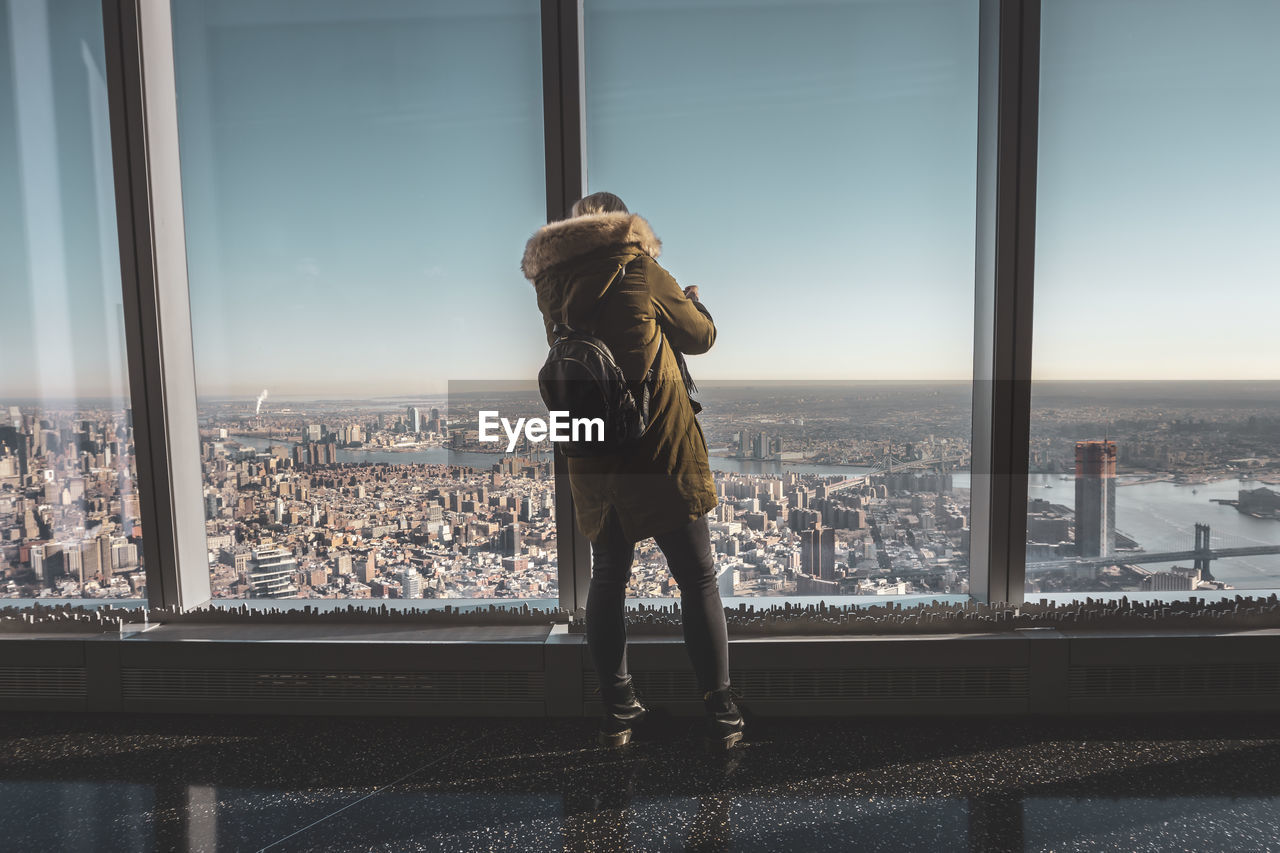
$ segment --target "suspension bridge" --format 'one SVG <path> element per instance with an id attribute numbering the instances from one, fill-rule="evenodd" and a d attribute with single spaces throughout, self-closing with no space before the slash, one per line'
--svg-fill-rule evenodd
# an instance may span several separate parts
<path id="1" fill-rule="evenodd" d="M 887 454 L 866 473 L 828 485 L 830 494 L 849 488 L 866 485 L 872 477 L 901 471 L 921 469 L 943 464 L 963 461 L 969 458 L 967 452 L 948 455 L 939 455 L 920 459 L 898 460 Z"/>
<path id="2" fill-rule="evenodd" d="M 1059 560 L 1028 562 L 1026 568 L 1027 574 L 1083 568 L 1099 568 L 1115 565 L 1133 565 L 1159 563 L 1191 562 L 1194 568 L 1199 569 L 1205 579 L 1212 579 L 1210 564 L 1215 560 L 1249 556 L 1280 555 L 1280 544 L 1263 544 L 1237 537 L 1228 537 L 1226 542 L 1214 548 L 1210 541 L 1210 525 L 1197 522 L 1191 532 L 1183 535 L 1182 547 L 1164 551 L 1126 550 L 1103 556 L 1078 557 Z M 898 460 L 886 454 L 869 472 L 828 485 L 831 493 L 866 485 L 875 476 L 901 471 L 926 468 L 969 459 L 967 452 L 949 455 L 938 455 L 920 459 Z"/>
<path id="3" fill-rule="evenodd" d="M 1196 523 L 1192 535 L 1184 537 L 1184 542 L 1191 546 L 1175 550 L 1151 552 L 1141 550 L 1116 552 L 1109 555 L 1072 558 L 1062 560 L 1027 562 L 1026 569 L 1028 573 L 1083 568 L 1098 568 L 1114 565 L 1128 565 L 1150 563 L 1168 563 L 1190 561 L 1194 568 L 1202 570 L 1205 579 L 1211 579 L 1210 562 L 1214 560 L 1238 557 L 1280 554 L 1280 545 L 1261 545 L 1238 538 L 1229 539 L 1226 547 L 1213 547 L 1210 542 L 1210 525 Z"/>

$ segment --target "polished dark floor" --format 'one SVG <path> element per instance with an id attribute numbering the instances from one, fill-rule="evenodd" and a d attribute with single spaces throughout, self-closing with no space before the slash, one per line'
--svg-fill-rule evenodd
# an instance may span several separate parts
<path id="1" fill-rule="evenodd" d="M 368 717 L 298 717 L 0 713 L 0 850 L 461 851 L 522 850 L 961 851 L 1280 851 L 1280 719 L 1261 715 L 1094 719 L 1043 718 L 754 720 L 748 742 L 727 756 L 707 756 L 696 749 L 688 719 L 662 721 L 639 742 L 616 754 L 591 747 L 590 721 L 474 720 Z"/>

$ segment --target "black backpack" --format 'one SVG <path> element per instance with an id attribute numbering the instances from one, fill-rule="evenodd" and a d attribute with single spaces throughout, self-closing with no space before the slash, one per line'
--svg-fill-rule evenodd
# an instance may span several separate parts
<path id="1" fill-rule="evenodd" d="M 626 266 L 622 265 L 606 287 L 583 328 L 574 329 L 565 322 L 554 323 L 551 332 L 556 336 L 538 378 L 540 396 L 550 412 L 569 412 L 569 419 L 598 419 L 603 422 L 603 438 L 597 428 L 582 429 L 570 436 L 580 439 L 557 442 L 564 455 L 572 457 L 596 456 L 618 452 L 633 444 L 646 433 L 650 420 L 649 404 L 660 363 L 665 337 L 659 329 L 659 348 L 649 369 L 640 381 L 631 384 L 627 381 L 607 344 L 594 335 L 594 323 L 609 288 L 626 273 Z"/>

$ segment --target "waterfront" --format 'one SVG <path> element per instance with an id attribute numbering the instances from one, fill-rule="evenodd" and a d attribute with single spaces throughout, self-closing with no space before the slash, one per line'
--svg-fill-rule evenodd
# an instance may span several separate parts
<path id="1" fill-rule="evenodd" d="M 444 447 L 431 447 L 422 449 L 401 451 L 373 449 L 337 449 L 335 459 L 340 463 L 427 464 L 443 464 L 487 469 L 504 458 L 504 454 L 454 450 Z M 712 456 L 708 458 L 712 471 L 767 476 L 791 472 L 824 476 L 857 477 L 872 470 L 866 467 L 816 464 L 802 462 L 792 463 Z M 293 447 L 295 443 L 291 441 L 267 439 L 255 436 L 233 435 L 232 440 L 259 450 L 266 450 L 269 445 Z"/>
<path id="2" fill-rule="evenodd" d="M 1241 488 L 1257 488 L 1256 482 L 1234 479 L 1183 487 L 1169 482 L 1150 482 L 1118 487 L 1116 491 L 1116 529 L 1134 538 L 1146 551 L 1165 551 L 1191 548 L 1194 523 L 1208 523 L 1211 527 L 1211 546 L 1280 545 L 1280 521 L 1254 518 L 1237 511 L 1234 507 L 1213 503 L 1212 499 L 1235 499 Z M 1280 554 L 1216 560 L 1210 565 L 1214 578 L 1242 589 L 1280 588 Z M 1060 479 L 1060 475 L 1032 474 L 1029 483 L 1029 496 L 1074 508 L 1074 478 Z M 1152 571 L 1167 570 L 1172 564 L 1150 563 L 1142 566 Z"/>

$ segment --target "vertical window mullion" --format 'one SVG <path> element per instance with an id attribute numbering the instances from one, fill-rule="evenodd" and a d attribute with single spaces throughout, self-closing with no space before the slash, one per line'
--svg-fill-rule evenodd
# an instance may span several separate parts
<path id="1" fill-rule="evenodd" d="M 979 107 L 977 239 L 971 542 L 971 594 L 982 601 L 1020 603 L 1024 596 L 1032 338 L 1039 69 L 1040 0 L 982 0 Z"/>
<path id="2" fill-rule="evenodd" d="M 586 184 L 582 0 L 541 0 L 547 215 L 548 222 L 564 218 L 572 204 L 582 196 Z M 586 594 L 590 576 L 590 543 L 577 527 L 565 458 L 556 447 L 554 458 L 556 532 L 560 606 L 571 611 L 585 608 Z"/>
<path id="3" fill-rule="evenodd" d="M 108 89 L 126 331 L 141 508 L 146 524 L 143 537 L 150 606 L 190 609 L 211 600 L 201 498 L 202 484 L 181 194 L 170 12 L 168 4 L 134 0 L 103 0 Z"/>

